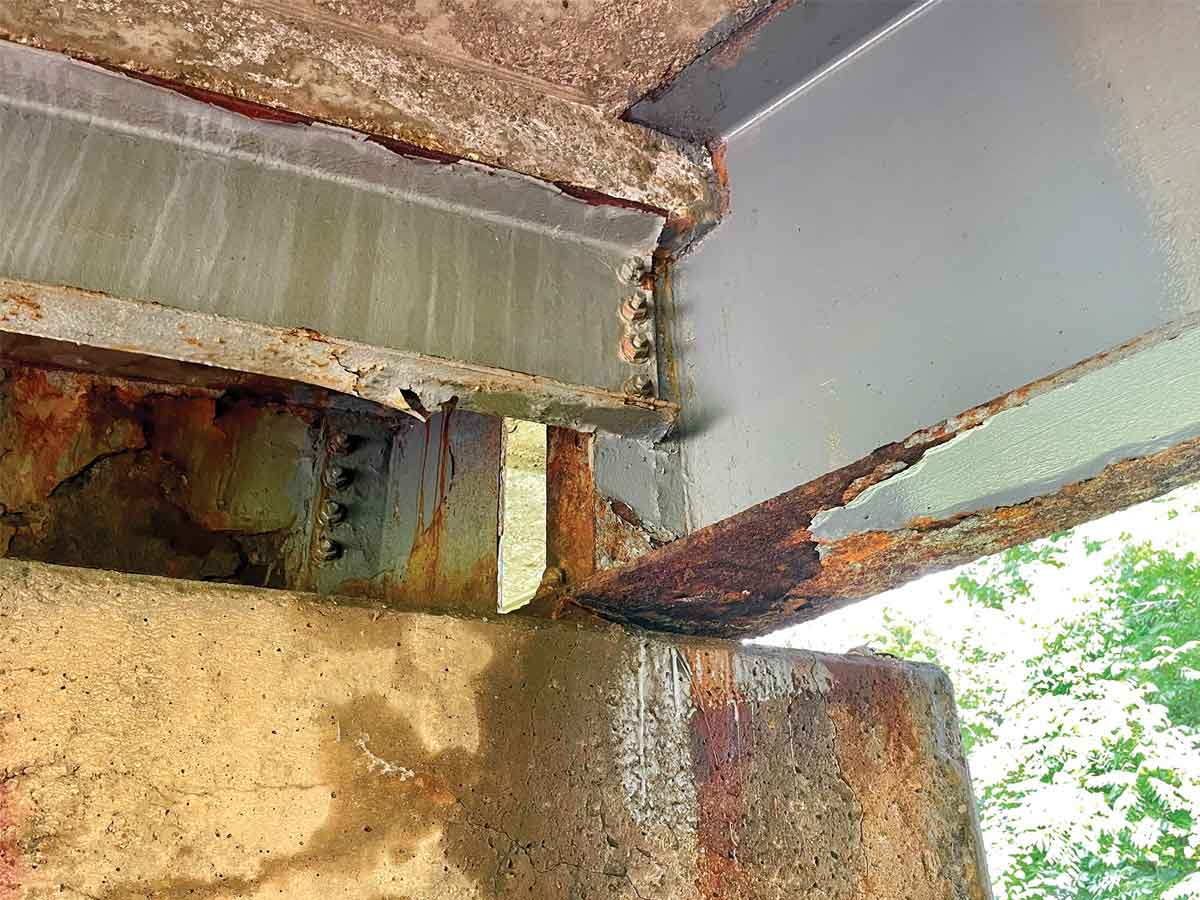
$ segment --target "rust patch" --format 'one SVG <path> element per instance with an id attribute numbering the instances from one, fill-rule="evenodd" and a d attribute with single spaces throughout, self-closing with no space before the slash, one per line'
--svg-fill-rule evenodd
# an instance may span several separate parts
<path id="1" fill-rule="evenodd" d="M 561 181 L 552 182 L 562 193 L 594 206 L 608 206 L 639 211 L 654 215 L 667 215 L 667 210 L 661 207 L 633 200 L 619 198 L 594 189 Z"/>
<path id="2" fill-rule="evenodd" d="M 35 298 L 16 291 L 8 291 L 5 296 L 6 303 L 8 308 L 0 317 L 0 322 L 23 316 L 28 319 L 37 320 L 42 319 L 41 305 Z"/>
<path id="3" fill-rule="evenodd" d="M 495 613 L 498 594 L 498 568 L 497 564 L 499 493 L 471 496 L 471 480 L 485 481 L 490 470 L 497 486 L 501 477 L 498 445 L 492 446 L 492 438 L 499 442 L 500 420 L 488 420 L 494 427 L 465 429 L 456 426 L 460 416 L 453 403 L 446 403 L 439 417 L 414 426 L 422 430 L 420 473 L 415 501 L 416 528 L 405 564 L 393 559 L 388 571 L 374 577 L 349 579 L 336 586 L 334 593 L 383 599 L 390 606 L 426 609 L 471 609 L 483 615 Z M 496 539 L 488 552 L 482 552 L 476 528 L 490 528 Z M 463 454 L 473 454 L 471 459 L 461 460 Z"/>
<path id="4" fill-rule="evenodd" d="M 955 888 L 944 880 L 938 866 L 927 866 L 928 848 L 944 825 L 944 818 L 934 811 L 941 777 L 933 757 L 918 735 L 928 735 L 932 722 L 916 720 L 921 713 L 913 708 L 913 696 L 919 696 L 904 665 L 871 658 L 830 656 L 821 661 L 832 677 L 826 706 L 835 730 L 835 753 L 845 785 L 858 787 L 854 795 L 861 809 L 861 835 L 868 858 L 893 860 L 888 867 L 864 866 L 857 894 L 867 900 L 890 900 L 900 892 L 907 896 L 949 896 Z"/>
<path id="5" fill-rule="evenodd" d="M 595 517 L 597 533 L 596 569 L 604 570 L 627 565 L 667 543 L 666 536 L 653 531 L 642 522 L 634 510 L 622 501 L 597 496 L 595 502 Z"/>
<path id="6" fill-rule="evenodd" d="M 270 561 L 282 558 L 290 513 L 268 512 L 271 494 L 259 484 L 244 485 L 252 495 L 239 499 L 239 463 L 251 449 L 245 446 L 260 418 L 275 415 L 271 406 L 235 401 L 218 411 L 219 392 L 178 388 L 16 365 L 0 387 L 0 518 L 5 553 L 33 560 L 187 578 L 208 578 L 276 584 L 286 580 L 280 564 L 269 578 Z"/>
<path id="7" fill-rule="evenodd" d="M 91 63 L 112 72 L 169 90 L 195 100 L 240 114 L 248 118 L 284 124 L 313 124 L 317 119 L 274 106 L 271 106 L 194 85 L 157 76 L 151 73 L 123 67 L 101 59 L 90 59 Z"/>
<path id="8" fill-rule="evenodd" d="M 716 900 L 740 896 L 750 885 L 738 858 L 741 827 L 747 815 L 745 804 L 745 774 L 752 751 L 752 706 L 737 693 L 733 675 L 734 652 L 725 648 L 688 650 L 686 655 L 692 675 L 691 692 L 695 710 L 691 719 L 692 755 L 697 795 L 697 890 L 702 900 Z"/>
<path id="9" fill-rule="evenodd" d="M 714 214 L 717 219 L 724 218 L 731 209 L 732 199 L 731 179 L 728 170 L 726 156 L 727 146 L 723 141 L 717 140 L 708 144 L 714 172 Z"/>

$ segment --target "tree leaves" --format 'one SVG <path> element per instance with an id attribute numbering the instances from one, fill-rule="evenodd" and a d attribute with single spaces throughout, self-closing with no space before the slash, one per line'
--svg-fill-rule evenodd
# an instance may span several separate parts
<path id="1" fill-rule="evenodd" d="M 950 604 L 964 604 L 977 612 L 972 624 L 952 634 L 917 624 L 901 614 L 884 612 L 883 632 L 871 644 L 896 655 L 936 662 L 948 671 L 957 688 L 964 743 L 974 772 L 997 893 L 1011 900 L 1179 900 L 1200 895 L 1200 560 L 1194 553 L 1158 548 L 1123 533 L 1113 556 L 1098 558 L 1107 542 L 1067 535 L 1012 549 L 969 568 L 953 582 Z M 1066 565 L 1098 574 L 1071 589 L 1077 592 L 1067 614 L 1046 622 L 1044 591 L 1062 587 L 1049 576 Z"/>

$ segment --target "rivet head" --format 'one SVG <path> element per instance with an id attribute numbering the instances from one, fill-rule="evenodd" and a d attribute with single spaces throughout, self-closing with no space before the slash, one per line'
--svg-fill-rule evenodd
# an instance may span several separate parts
<path id="1" fill-rule="evenodd" d="M 328 486 L 332 488 L 341 489 L 347 487 L 353 479 L 353 474 L 351 469 L 338 465 L 331 465 L 326 469 L 325 476 L 325 481 Z"/>
<path id="2" fill-rule="evenodd" d="M 639 373 L 630 377 L 625 383 L 624 388 L 626 394 L 634 397 L 643 398 L 648 398 L 653 395 L 654 387 L 653 380 L 646 374 Z"/>
<path id="3" fill-rule="evenodd" d="M 329 436 L 328 445 L 330 450 L 335 454 L 342 455 L 349 453 L 357 446 L 358 440 L 356 436 L 342 432 L 334 432 Z"/>
<path id="4" fill-rule="evenodd" d="M 630 322 L 638 322 L 646 320 L 649 316 L 651 311 L 651 302 L 649 292 L 639 290 L 628 297 L 623 301 L 620 311 L 622 318 Z"/>
<path id="5" fill-rule="evenodd" d="M 337 559 L 342 555 L 343 549 L 339 543 L 328 538 L 323 538 L 318 542 L 317 549 L 317 555 L 319 560 L 323 562 L 329 562 Z"/>
<path id="6" fill-rule="evenodd" d="M 322 524 L 326 526 L 334 526 L 343 522 L 346 517 L 346 507 L 341 503 L 335 500 L 329 499 L 322 504 L 320 515 L 320 519 Z"/>
<path id="7" fill-rule="evenodd" d="M 645 261 L 640 258 L 629 258 L 622 265 L 619 272 L 619 277 L 624 281 L 631 283 L 636 283 L 640 281 L 643 276 L 647 271 Z"/>
<path id="8" fill-rule="evenodd" d="M 641 331 L 627 333 L 621 343 L 621 355 L 627 362 L 638 363 L 647 361 L 651 355 L 653 344 L 649 336 Z"/>

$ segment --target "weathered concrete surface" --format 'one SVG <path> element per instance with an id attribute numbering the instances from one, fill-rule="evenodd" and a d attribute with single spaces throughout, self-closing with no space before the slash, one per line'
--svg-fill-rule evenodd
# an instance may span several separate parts
<path id="1" fill-rule="evenodd" d="M 594 102 L 613 112 L 674 71 L 761 4 L 748 0 L 671 0 L 659 4 L 595 3 L 441 3 L 278 0 L 248 4 L 211 0 L 7 0 L 0 8 L 0 36 L 196 89 L 353 128 L 426 152 L 468 158 L 565 185 L 679 213 L 708 206 L 708 165 L 705 153 L 635 125 L 618 121 Z"/>
<path id="2" fill-rule="evenodd" d="M 212 586 L 0 560 L 0 896 L 7 900 L 75 896 L 110 899 L 255 897 L 457 898 L 814 898 L 978 900 L 989 897 L 949 684 L 935 668 L 881 659 L 773 652 L 714 642 L 683 642 L 527 620 L 473 621 L 339 605 L 288 593 Z"/>
<path id="3" fill-rule="evenodd" d="M 602 571 L 574 589 L 574 600 L 612 620 L 685 633 L 728 636 L 765 633 L 892 588 L 911 579 L 1071 527 L 1200 479 L 1200 388 L 1195 361 L 1200 350 L 1200 325 L 1193 316 L 1125 343 L 876 450 L 858 460 L 649 553 L 624 568 Z"/>

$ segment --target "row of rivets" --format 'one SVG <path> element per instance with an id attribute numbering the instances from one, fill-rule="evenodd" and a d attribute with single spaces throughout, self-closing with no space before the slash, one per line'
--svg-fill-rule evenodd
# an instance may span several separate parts
<path id="1" fill-rule="evenodd" d="M 618 312 L 625 326 L 619 349 L 621 357 L 629 364 L 640 367 L 649 364 L 654 359 L 653 314 L 653 276 L 646 269 L 641 259 L 627 261 L 621 272 L 622 278 L 636 285 L 631 293 L 623 299 Z M 654 396 L 654 382 L 651 376 L 644 372 L 636 372 L 627 379 L 624 385 L 625 393 L 642 399 Z"/>
<path id="2" fill-rule="evenodd" d="M 344 523 L 348 510 L 344 503 L 332 498 L 328 498 L 323 502 L 318 514 L 318 523 L 324 531 Z M 354 476 L 353 470 L 343 465 L 331 464 L 326 467 L 323 479 L 326 487 L 331 490 L 343 490 L 352 483 Z M 320 562 L 331 562 L 341 557 L 344 551 L 342 544 L 327 535 L 323 535 L 317 545 L 317 557 Z M 343 432 L 335 432 L 328 437 L 328 447 L 331 453 L 338 455 L 344 455 L 352 452 L 359 440 L 354 436 Z"/>

